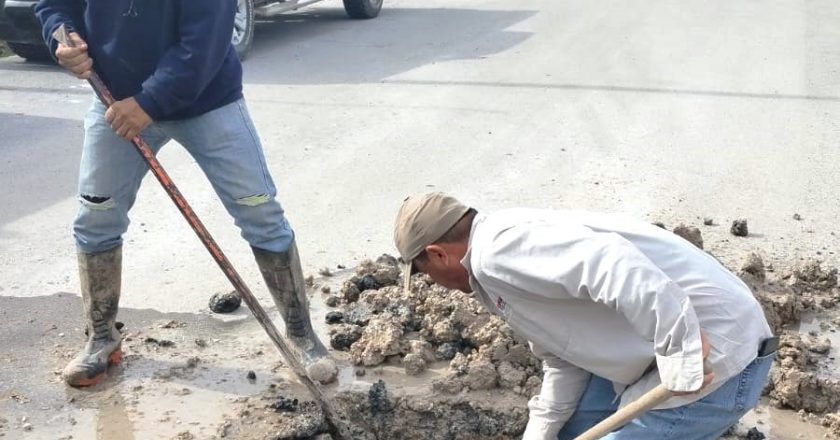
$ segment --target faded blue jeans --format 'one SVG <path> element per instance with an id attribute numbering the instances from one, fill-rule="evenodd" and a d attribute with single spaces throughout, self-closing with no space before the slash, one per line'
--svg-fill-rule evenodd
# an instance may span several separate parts
<path id="1" fill-rule="evenodd" d="M 757 358 L 740 373 L 723 384 L 716 390 L 698 401 L 676 408 L 650 411 L 632 421 L 624 427 L 605 436 L 602 440 L 713 440 L 718 438 L 759 402 L 775 353 L 761 358 Z M 576 411 L 558 435 L 558 440 L 573 439 L 616 411 L 618 406 L 612 383 L 605 379 L 593 375 Z"/>
<path id="2" fill-rule="evenodd" d="M 255 247 L 274 252 L 281 252 L 287 250 L 293 238 L 293 232 L 276 197 L 276 189 L 267 168 L 261 144 L 246 107 L 244 98 L 202 115 L 185 120 L 156 122 L 142 132 L 141 136 L 156 154 L 164 144 L 173 139 L 185 147 L 203 171 L 247 242 Z M 73 232 L 79 250 L 86 253 L 103 252 L 119 245 L 129 224 L 128 213 L 134 203 L 140 185 L 149 168 L 132 145 L 115 134 L 104 117 L 106 107 L 96 99 L 85 118 L 85 137 L 79 175 L 79 193 L 81 205 L 74 223 Z"/>

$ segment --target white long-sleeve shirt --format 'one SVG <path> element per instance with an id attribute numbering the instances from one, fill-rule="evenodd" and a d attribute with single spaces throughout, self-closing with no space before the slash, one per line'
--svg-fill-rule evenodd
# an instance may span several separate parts
<path id="1" fill-rule="evenodd" d="M 704 380 L 700 328 L 706 333 L 712 349 L 708 359 L 715 374 L 714 382 L 699 394 L 672 398 L 657 408 L 674 408 L 700 399 L 745 368 L 756 357 L 761 340 L 773 336 L 760 307 L 747 286 L 711 256 L 668 231 L 625 215 L 527 209 L 512 209 L 475 216 L 467 254 L 462 262 L 470 275 L 470 283 L 477 298 L 491 311 L 501 316 L 514 331 L 531 342 L 533 352 L 545 362 L 542 392 L 529 401 L 530 419 L 523 440 L 553 440 L 575 409 L 592 373 L 612 381 L 623 407 L 662 382 L 672 391 L 698 390 Z"/>

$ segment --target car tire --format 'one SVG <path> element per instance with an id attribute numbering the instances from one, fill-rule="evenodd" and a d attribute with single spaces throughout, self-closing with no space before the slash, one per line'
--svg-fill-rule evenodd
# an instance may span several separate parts
<path id="1" fill-rule="evenodd" d="M 255 15 L 254 12 L 254 0 L 237 0 L 237 7 L 232 38 L 232 43 L 240 59 L 244 60 L 250 51 L 253 42 Z"/>
<path id="2" fill-rule="evenodd" d="M 48 61 L 52 60 L 49 50 L 45 44 L 38 44 L 18 43 L 8 42 L 6 43 L 12 52 L 25 59 L 31 61 Z"/>
<path id="3" fill-rule="evenodd" d="M 376 17 L 382 8 L 383 0 L 343 0 L 346 13 L 352 18 L 359 19 L 367 19 Z"/>

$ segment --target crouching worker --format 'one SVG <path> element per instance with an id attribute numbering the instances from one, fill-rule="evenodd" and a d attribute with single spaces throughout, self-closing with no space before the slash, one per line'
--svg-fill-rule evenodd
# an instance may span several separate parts
<path id="1" fill-rule="evenodd" d="M 541 392 L 529 401 L 530 417 L 523 439 L 528 440 L 572 439 L 661 383 L 676 395 L 603 438 L 615 440 L 690 439 L 716 439 L 758 403 L 777 345 L 761 309 L 748 287 L 713 257 L 666 230 L 623 215 L 534 209 L 510 209 L 482 214 L 441 193 L 416 195 L 405 200 L 396 217 L 394 241 L 407 269 L 423 272 L 445 287 L 472 293 L 488 310 L 502 317 L 515 332 L 530 341 L 533 352 L 544 361 L 544 377 Z M 712 370 L 704 373 L 704 358 Z"/>

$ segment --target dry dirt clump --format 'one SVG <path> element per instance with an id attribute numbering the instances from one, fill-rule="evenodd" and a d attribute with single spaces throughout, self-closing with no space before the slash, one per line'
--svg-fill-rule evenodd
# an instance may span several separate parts
<path id="1" fill-rule="evenodd" d="M 748 223 L 746 219 L 737 219 L 732 222 L 730 229 L 730 233 L 735 236 L 744 237 L 749 236 Z"/>
<path id="2" fill-rule="evenodd" d="M 780 407 L 820 414 L 836 411 L 840 402 L 840 382 L 833 373 L 833 361 L 831 341 L 825 336 L 836 331 L 837 322 L 829 323 L 828 311 L 834 307 L 838 296 L 837 283 L 837 269 L 824 269 L 819 262 L 810 261 L 778 277 L 766 272 L 760 257 L 754 253 L 747 256 L 739 274 L 750 285 L 763 308 L 768 321 L 775 334 L 780 335 L 780 346 L 766 391 L 773 405 Z M 800 323 L 803 317 L 821 324 L 805 334 L 800 333 Z"/>
<path id="3" fill-rule="evenodd" d="M 410 293 L 399 286 L 400 272 L 395 259 L 385 256 L 376 262 L 368 261 L 362 263 L 353 277 L 345 283 L 342 289 L 344 322 L 334 329 L 332 340 L 349 341 L 361 328 L 361 336 L 349 345 L 349 353 L 356 364 L 371 367 L 379 365 L 391 359 L 402 364 L 409 375 L 416 375 L 425 370 L 429 364 L 451 360 L 446 376 L 435 383 L 437 389 L 451 393 L 457 393 L 463 390 L 487 390 L 501 386 L 519 393 L 532 393 L 536 381 L 532 380 L 526 390 L 525 383 L 531 377 L 535 377 L 538 384 L 542 375 L 540 361 L 532 355 L 525 342 L 517 339 L 501 319 L 488 313 L 470 294 L 449 290 L 435 284 L 425 275 L 414 275 Z"/>
<path id="4" fill-rule="evenodd" d="M 795 267 L 790 275 L 789 282 L 791 286 L 799 290 L 807 290 L 828 291 L 838 286 L 838 268 L 824 269 L 820 261 L 810 261 L 802 265 Z"/>
<path id="5" fill-rule="evenodd" d="M 827 340 L 809 336 L 803 339 L 800 335 L 787 333 L 782 335 L 776 364 L 770 375 L 769 396 L 779 406 L 795 409 L 802 409 L 809 412 L 822 413 L 835 409 L 840 401 L 840 381 L 822 376 L 816 367 L 818 360 L 828 352 L 830 344 Z"/>
<path id="6" fill-rule="evenodd" d="M 683 238 L 691 243 L 700 249 L 703 249 L 703 244 L 704 246 L 702 235 L 700 231 L 697 227 L 692 226 L 688 226 L 684 224 L 681 224 L 673 229 L 673 233 Z"/>
<path id="7" fill-rule="evenodd" d="M 822 417 L 821 424 L 827 428 L 828 428 L 829 434 L 836 438 L 840 438 L 840 413 L 832 413 Z"/>
<path id="8" fill-rule="evenodd" d="M 739 272 L 741 274 L 747 274 L 759 281 L 764 281 L 766 278 L 766 268 L 762 258 L 757 253 L 751 252 L 744 257 Z"/>

